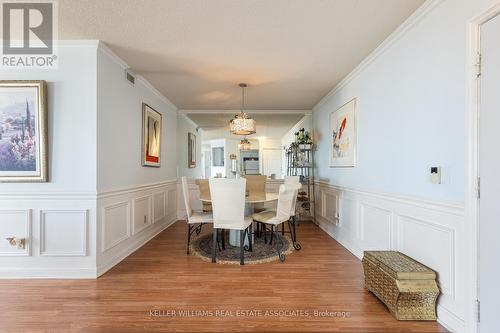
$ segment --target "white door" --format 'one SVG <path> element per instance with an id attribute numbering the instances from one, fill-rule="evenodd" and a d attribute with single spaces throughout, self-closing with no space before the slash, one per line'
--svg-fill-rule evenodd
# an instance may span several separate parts
<path id="1" fill-rule="evenodd" d="M 206 151 L 204 152 L 203 153 L 204 169 L 204 178 L 208 179 L 209 178 L 211 177 L 211 153 L 210 151 Z"/>
<path id="2" fill-rule="evenodd" d="M 479 285 L 480 319 L 479 328 L 481 333 L 495 333 L 500 332 L 500 317 L 499 313 L 500 291 L 499 281 L 500 277 L 500 15 L 483 24 L 481 30 L 481 44 L 482 64 L 479 125 L 479 165 L 480 187 L 479 212 Z"/>
<path id="3" fill-rule="evenodd" d="M 271 174 L 275 174 L 277 178 L 281 178 L 282 174 L 282 149 L 263 149 L 263 170 L 262 174 L 264 175 L 271 176 Z"/>

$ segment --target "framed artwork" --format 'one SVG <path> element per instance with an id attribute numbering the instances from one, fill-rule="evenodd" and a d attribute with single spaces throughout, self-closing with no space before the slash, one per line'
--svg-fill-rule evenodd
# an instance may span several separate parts
<path id="1" fill-rule="evenodd" d="M 357 141 L 357 128 L 356 119 L 357 117 L 356 102 L 355 98 L 330 114 L 330 167 L 356 167 Z"/>
<path id="2" fill-rule="evenodd" d="M 47 114 L 46 82 L 39 80 L 29 80 L 24 81 L 0 81 L 0 182 L 48 182 Z"/>
<path id="3" fill-rule="evenodd" d="M 189 132 L 188 135 L 188 167 L 191 168 L 195 168 L 196 166 L 196 135 L 194 134 Z"/>
<path id="4" fill-rule="evenodd" d="M 160 167 L 161 143 L 161 137 L 162 115 L 144 102 L 142 105 L 142 166 Z"/>

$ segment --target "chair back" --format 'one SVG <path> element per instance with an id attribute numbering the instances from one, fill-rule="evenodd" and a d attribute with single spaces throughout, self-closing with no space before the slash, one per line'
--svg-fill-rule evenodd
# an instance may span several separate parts
<path id="1" fill-rule="evenodd" d="M 297 190 L 297 194 L 302 189 L 302 185 L 300 182 L 300 177 L 298 176 L 286 176 L 284 180 L 284 185 L 289 188 Z M 294 199 L 293 205 L 291 209 L 290 216 L 295 216 L 296 211 L 297 197 L 296 195 L 295 201 Z"/>
<path id="2" fill-rule="evenodd" d="M 200 194 L 200 198 L 207 199 L 211 199 L 208 179 L 198 179 L 195 181 L 199 188 Z M 211 212 L 212 210 L 212 206 L 210 202 L 202 201 L 202 207 L 204 212 Z"/>
<path id="3" fill-rule="evenodd" d="M 198 179 L 195 181 L 198 186 L 199 186 L 200 196 L 201 198 L 205 198 L 209 199 L 211 198 L 210 194 L 209 185 L 209 180 L 207 179 Z"/>
<path id="4" fill-rule="evenodd" d="M 212 178 L 209 181 L 212 201 L 213 217 L 214 228 L 234 229 L 239 230 L 244 229 L 245 193 L 246 179 L 244 178 L 233 179 L 217 178 L 218 179 Z"/>
<path id="5" fill-rule="evenodd" d="M 181 176 L 182 189 L 185 207 L 188 221 L 191 216 L 193 211 L 190 203 L 189 190 L 187 180 L 187 179 L 184 175 L 182 178 Z"/>
<path id="6" fill-rule="evenodd" d="M 276 213 L 278 218 L 288 219 L 290 216 L 294 216 L 291 213 L 297 198 L 298 188 L 288 187 L 284 185 L 280 185 L 278 197 L 278 201 Z"/>
<path id="7" fill-rule="evenodd" d="M 291 183 L 299 183 L 300 185 L 300 176 L 285 176 L 284 179 L 284 183 L 285 185 Z"/>
<path id="8" fill-rule="evenodd" d="M 245 177 L 247 180 L 246 187 L 246 191 L 248 191 L 250 196 L 261 196 L 265 195 L 265 191 L 266 181 L 267 177 L 264 175 L 246 175 Z"/>

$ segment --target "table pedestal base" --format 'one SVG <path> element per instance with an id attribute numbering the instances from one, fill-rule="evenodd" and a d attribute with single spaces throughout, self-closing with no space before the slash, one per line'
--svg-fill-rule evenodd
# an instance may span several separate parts
<path id="1" fill-rule="evenodd" d="M 229 230 L 229 244 L 232 246 L 239 247 L 240 245 L 240 231 L 238 230 Z M 245 216 L 252 216 L 254 208 L 254 205 L 251 203 L 245 203 Z M 244 245 L 247 246 L 249 245 L 248 241 L 248 237 L 245 237 L 245 241 Z M 253 235 L 251 235 L 252 239 L 252 243 L 253 241 Z"/>

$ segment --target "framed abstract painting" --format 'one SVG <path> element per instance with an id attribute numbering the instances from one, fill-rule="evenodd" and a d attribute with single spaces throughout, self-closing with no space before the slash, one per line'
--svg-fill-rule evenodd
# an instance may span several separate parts
<path id="1" fill-rule="evenodd" d="M 25 81 L 0 81 L 0 182 L 48 182 L 47 118 L 46 81 L 36 80 Z"/>
<path id="2" fill-rule="evenodd" d="M 354 99 L 345 104 L 337 110 L 331 113 L 330 118 L 330 167 L 356 167 L 357 157 L 357 120 L 356 99 Z"/>
<path id="3" fill-rule="evenodd" d="M 145 103 L 142 104 L 142 166 L 160 167 L 161 149 L 161 137 L 162 115 Z"/>
<path id="4" fill-rule="evenodd" d="M 194 134 L 189 132 L 188 135 L 188 167 L 191 168 L 195 168 L 196 166 L 196 135 Z"/>

